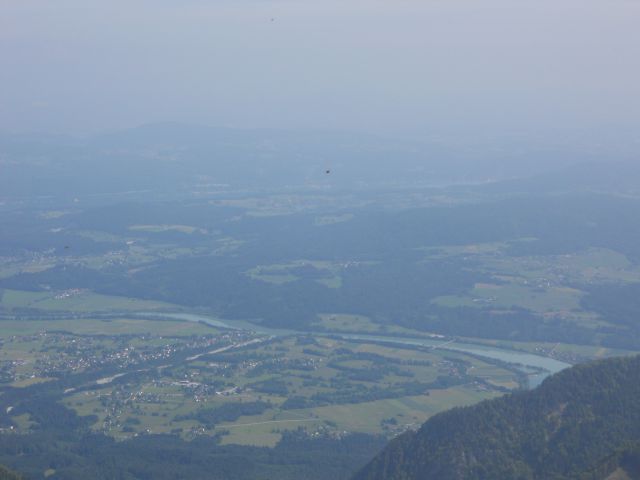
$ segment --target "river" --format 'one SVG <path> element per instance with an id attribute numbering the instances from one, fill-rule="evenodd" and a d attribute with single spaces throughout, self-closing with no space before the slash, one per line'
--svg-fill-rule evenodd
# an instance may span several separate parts
<path id="1" fill-rule="evenodd" d="M 206 323 L 213 326 L 239 330 L 251 330 L 261 334 L 276 336 L 282 336 L 306 334 L 325 336 L 331 335 L 350 340 L 361 340 L 406 345 L 424 346 L 433 348 L 467 353 L 516 365 L 522 371 L 529 374 L 529 388 L 535 388 L 548 376 L 571 366 L 570 364 L 548 357 L 515 350 L 463 342 L 456 340 L 448 341 L 432 339 L 334 332 L 304 332 L 286 329 L 273 329 L 244 321 L 222 320 L 198 314 L 184 313 L 166 313 L 138 312 L 138 316 L 150 318 L 168 318 Z"/>

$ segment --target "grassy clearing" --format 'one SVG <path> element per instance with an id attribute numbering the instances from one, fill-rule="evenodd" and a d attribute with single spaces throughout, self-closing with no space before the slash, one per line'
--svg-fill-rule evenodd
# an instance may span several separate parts
<path id="1" fill-rule="evenodd" d="M 480 261 L 488 271 L 528 279 L 544 278 L 551 279 L 560 274 L 573 280 L 595 280 L 636 281 L 640 280 L 640 268 L 636 267 L 622 254 L 612 250 L 601 248 L 590 248 L 580 252 L 560 255 L 532 256 L 519 256 L 515 257 L 508 255 L 509 243 L 486 243 L 457 246 L 429 247 L 424 249 L 428 258 L 442 258 L 452 256 L 469 256 Z"/>
<path id="2" fill-rule="evenodd" d="M 279 284 L 283 284 L 293 282 L 299 280 L 299 277 L 288 272 L 290 265 L 266 265 L 258 266 L 248 271 L 247 274 L 250 278 L 268 283 Z"/>
<path id="3" fill-rule="evenodd" d="M 0 279 L 8 278 L 14 275 L 25 273 L 37 273 L 45 271 L 54 267 L 56 263 L 48 259 L 43 261 L 36 261 L 22 264 L 8 263 L 0 265 Z"/>
<path id="4" fill-rule="evenodd" d="M 320 321 L 315 323 L 314 326 L 321 326 L 330 331 L 356 331 L 364 333 L 373 333 L 380 332 L 381 326 L 373 322 L 367 317 L 362 315 L 344 314 L 334 313 L 336 314 L 327 314 L 319 314 Z"/>
<path id="5" fill-rule="evenodd" d="M 33 377 L 13 382 L 9 385 L 16 388 L 22 388 L 41 383 L 44 383 L 55 379 L 52 378 Z"/>
<path id="6" fill-rule="evenodd" d="M 45 331 L 64 331 L 79 335 L 134 335 L 150 333 L 165 336 L 185 336 L 211 334 L 216 332 L 215 328 L 202 324 L 188 321 L 131 319 L 124 318 L 118 319 L 99 319 L 83 318 L 81 319 L 49 320 L 6 320 L 0 322 L 0 338 L 18 335 L 31 335 Z"/>
<path id="7" fill-rule="evenodd" d="M 207 231 L 198 227 L 191 226 L 187 225 L 178 225 L 158 224 L 142 225 L 132 225 L 127 228 L 131 231 L 139 231 L 151 233 L 161 233 L 165 232 L 172 231 L 188 234 L 199 233 L 206 234 Z"/>
<path id="8" fill-rule="evenodd" d="M 640 282 L 640 268 L 632 264 L 624 255 L 608 249 L 592 248 L 572 254 L 537 256 L 509 256 L 507 244 L 482 244 L 457 247 L 448 247 L 425 249 L 431 258 L 454 256 L 472 257 L 480 264 L 480 270 L 491 276 L 492 280 L 485 283 L 479 283 L 466 294 L 442 296 L 432 299 L 434 303 L 446 307 L 470 307 L 508 309 L 514 306 L 531 310 L 547 318 L 560 318 L 574 322 L 589 328 L 593 328 L 606 325 L 597 315 L 582 309 L 581 302 L 584 293 L 571 286 L 608 282 Z"/>
<path id="9" fill-rule="evenodd" d="M 433 391 L 428 395 L 412 396 L 361 403 L 356 405 L 335 405 L 300 411 L 300 413 L 309 413 L 321 419 L 336 424 L 338 429 L 371 433 L 382 433 L 381 422 L 386 419 L 394 418 L 401 426 L 414 427 L 424 422 L 431 416 L 444 410 L 457 406 L 471 405 L 485 399 L 495 397 L 496 393 L 481 392 L 465 387 L 456 387 L 451 389 Z"/>
<path id="10" fill-rule="evenodd" d="M 624 255 L 609 249 L 591 248 L 581 252 L 559 255 L 511 257 L 506 255 L 487 256 L 482 261 L 487 270 L 491 272 L 509 275 L 535 283 L 542 282 L 549 282 L 555 285 L 575 282 L 579 283 L 616 281 L 625 282 L 631 282 L 640 281 L 640 268 L 632 264 Z"/>
<path id="11" fill-rule="evenodd" d="M 315 328 L 320 328 L 326 331 L 333 332 L 342 332 L 368 334 L 386 334 L 403 335 L 415 338 L 425 338 L 429 335 L 423 331 L 418 331 L 399 326 L 374 323 L 369 317 L 362 315 L 339 313 L 322 313 L 318 315 L 319 320 L 311 324 Z"/>
<path id="12" fill-rule="evenodd" d="M 233 444 L 263 446 L 272 447 L 281 439 L 281 431 L 286 430 L 293 430 L 301 426 L 309 430 L 313 430 L 325 424 L 324 420 L 312 417 L 308 415 L 295 411 L 282 411 L 275 409 L 269 410 L 260 416 L 240 417 L 237 421 L 223 424 L 217 427 L 217 430 L 225 430 L 229 432 L 222 438 L 222 444 Z"/>
<path id="13" fill-rule="evenodd" d="M 94 241 L 99 242 L 123 243 L 131 239 L 123 237 L 108 232 L 95 230 L 79 230 L 74 233 L 81 237 L 88 238 Z"/>
<path id="14" fill-rule="evenodd" d="M 323 226 L 330 225 L 338 223 L 346 222 L 354 218 L 354 214 L 344 214 L 340 215 L 335 215 L 321 216 L 315 217 L 314 222 L 314 226 Z"/>
<path id="15" fill-rule="evenodd" d="M 75 289 L 53 292 L 49 291 L 37 292 L 4 289 L 0 301 L 0 307 L 7 310 L 22 308 L 29 308 L 53 311 L 88 312 L 104 311 L 108 312 L 121 311 L 139 311 L 176 309 L 175 305 L 162 302 L 143 300 L 132 298 L 98 294 L 85 290 Z"/>
<path id="16" fill-rule="evenodd" d="M 490 243 L 470 244 L 468 245 L 432 247 L 426 247 L 422 249 L 430 259 L 437 258 L 444 258 L 452 256 L 461 256 L 459 255 L 470 256 L 493 255 L 501 253 L 504 249 L 508 247 L 507 243 L 495 242 Z"/>
<path id="17" fill-rule="evenodd" d="M 334 276 L 334 277 L 323 279 L 321 279 L 315 280 L 322 285 L 326 286 L 327 288 L 338 289 L 342 287 L 342 277 L 338 276 Z"/>
<path id="18" fill-rule="evenodd" d="M 21 414 L 23 415 L 11 416 L 12 420 L 16 425 L 18 432 L 25 432 L 29 430 L 34 424 L 31 420 L 29 414 Z"/>
<path id="19" fill-rule="evenodd" d="M 332 289 L 339 289 L 342 285 L 342 273 L 343 269 L 348 268 L 352 265 L 349 261 L 345 263 L 303 259 L 305 260 L 297 260 L 284 264 L 260 265 L 253 268 L 247 272 L 248 276 L 254 279 L 272 283 L 280 284 L 295 281 L 301 279 L 300 275 L 297 275 L 296 269 L 310 268 L 322 272 L 322 277 L 313 279 L 318 283 Z M 360 265 L 375 263 L 373 262 L 359 262 Z"/>
<path id="20" fill-rule="evenodd" d="M 20 379 L 31 376 L 33 372 L 33 367 L 36 359 L 40 357 L 43 346 L 43 339 L 39 337 L 33 337 L 31 338 L 26 338 L 13 342 L 4 342 L 0 348 L 0 361 L 7 362 L 17 361 L 16 372 L 20 375 Z"/>
<path id="21" fill-rule="evenodd" d="M 261 275 L 260 273 L 255 275 L 251 275 L 251 278 L 257 280 L 278 285 L 281 285 L 292 282 L 296 281 L 300 278 L 293 275 L 284 274 L 280 275 L 273 274 L 275 275 L 267 274 Z"/>
<path id="22" fill-rule="evenodd" d="M 479 283 L 465 296 L 444 296 L 438 297 L 433 300 L 438 305 L 449 307 L 483 307 L 492 306 L 504 308 L 510 308 L 514 306 L 528 309 L 542 314 L 553 313 L 559 314 L 563 313 L 568 314 L 580 309 L 580 300 L 583 295 L 581 291 L 567 287 L 544 285 L 500 284 Z"/>

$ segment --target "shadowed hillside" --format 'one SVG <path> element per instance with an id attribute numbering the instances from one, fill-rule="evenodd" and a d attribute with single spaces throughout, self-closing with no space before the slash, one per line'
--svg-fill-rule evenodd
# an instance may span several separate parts
<path id="1" fill-rule="evenodd" d="M 576 366 L 550 378 L 534 391 L 516 393 L 471 407 L 454 409 L 431 418 L 419 431 L 404 434 L 392 441 L 389 446 L 356 476 L 354 480 L 388 480 L 437 479 L 441 480 L 498 479 L 571 479 L 592 480 L 638 478 L 638 453 L 637 444 L 640 440 L 640 356 L 620 358 Z"/>

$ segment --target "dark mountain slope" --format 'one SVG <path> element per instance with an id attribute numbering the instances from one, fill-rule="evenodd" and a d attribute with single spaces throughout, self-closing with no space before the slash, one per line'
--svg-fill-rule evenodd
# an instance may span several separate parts
<path id="1" fill-rule="evenodd" d="M 615 453 L 604 459 L 600 464 L 574 478 L 581 480 L 640 480 L 640 447 L 631 447 Z"/>
<path id="2" fill-rule="evenodd" d="M 498 479 L 579 479 L 602 480 L 613 474 L 612 478 L 635 478 L 640 440 L 640 356 L 621 358 L 580 365 L 564 371 L 548 379 L 535 391 L 516 393 L 471 407 L 459 408 L 434 416 L 418 431 L 405 434 L 396 439 L 353 479 L 356 480 L 394 480 L 433 479 L 443 480 Z"/>

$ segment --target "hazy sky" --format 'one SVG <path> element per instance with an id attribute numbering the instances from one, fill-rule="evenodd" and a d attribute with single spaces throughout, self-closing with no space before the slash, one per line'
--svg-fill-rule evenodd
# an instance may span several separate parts
<path id="1" fill-rule="evenodd" d="M 169 120 L 238 127 L 323 128 L 389 132 L 551 127 L 564 128 L 640 124 L 640 1 L 618 0 L 462 0 L 312 0 L 124 0 L 0 0 L 0 129 L 14 131 L 88 132 Z"/>

